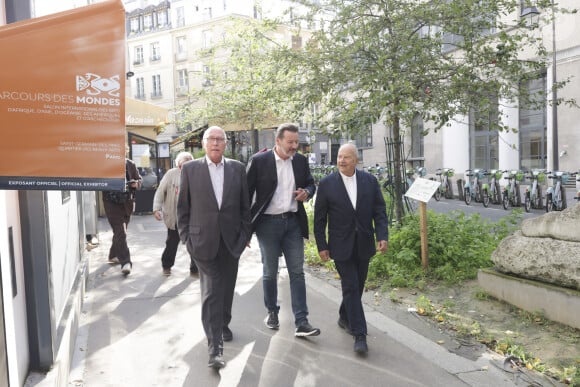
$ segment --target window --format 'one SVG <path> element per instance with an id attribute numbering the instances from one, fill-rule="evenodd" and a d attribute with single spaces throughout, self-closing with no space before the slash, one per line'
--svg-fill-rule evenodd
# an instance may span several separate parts
<path id="1" fill-rule="evenodd" d="M 148 14 L 143 16 L 143 24 L 144 30 L 150 30 L 153 26 L 153 14 Z"/>
<path id="2" fill-rule="evenodd" d="M 142 64 L 144 61 L 143 46 L 136 46 L 134 52 L 134 59 L 133 64 L 136 65 Z"/>
<path id="3" fill-rule="evenodd" d="M 495 107 L 488 113 L 484 113 L 474 109 L 470 114 L 470 168 L 475 169 L 477 168 L 490 170 L 498 168 L 498 140 L 499 138 L 497 129 L 498 117 L 498 97 L 496 95 L 488 97 L 490 106 Z"/>
<path id="4" fill-rule="evenodd" d="M 140 32 L 140 22 L 138 17 L 134 17 L 130 19 L 130 32 L 131 34 Z"/>
<path id="5" fill-rule="evenodd" d="M 187 54 L 186 37 L 184 36 L 180 36 L 176 38 L 176 52 L 175 56 L 178 61 L 187 59 Z"/>
<path id="6" fill-rule="evenodd" d="M 207 49 L 212 47 L 213 34 L 211 30 L 206 30 L 202 31 L 202 44 L 204 49 Z"/>
<path id="7" fill-rule="evenodd" d="M 411 130 L 411 156 L 414 160 L 413 161 L 413 166 L 420 166 L 424 165 L 420 162 L 424 160 L 416 160 L 424 157 L 424 123 L 421 114 L 416 113 L 413 118 Z M 417 163 L 414 161 L 420 161 Z"/>
<path id="8" fill-rule="evenodd" d="M 168 26 L 168 10 L 166 9 L 163 10 L 158 12 L 157 15 L 157 23 L 158 27 L 164 27 Z"/>
<path id="9" fill-rule="evenodd" d="M 157 74 L 152 76 L 152 87 L 153 91 L 151 94 L 151 98 L 161 98 L 162 96 L 161 86 L 160 75 Z"/>
<path id="10" fill-rule="evenodd" d="M 177 92 L 178 96 L 184 96 L 188 94 L 189 90 L 188 72 L 187 69 L 182 69 L 178 70 L 178 85 Z"/>
<path id="11" fill-rule="evenodd" d="M 529 93 L 531 101 L 530 103 L 524 102 L 520 103 L 519 112 L 519 133 L 520 155 L 520 168 L 525 169 L 546 169 L 547 143 L 546 106 L 543 102 L 546 85 L 546 74 L 544 73 L 537 78 L 521 84 L 520 87 L 525 89 L 525 92 Z M 541 99 L 534 101 L 534 95 Z"/>
<path id="12" fill-rule="evenodd" d="M 161 59 L 160 50 L 160 46 L 159 42 L 154 42 L 150 44 L 151 56 L 151 61 L 158 61 Z"/>
<path id="13" fill-rule="evenodd" d="M 184 7 L 180 7 L 176 8 L 176 22 L 178 27 L 184 26 L 185 24 L 185 18 Z"/>
<path id="14" fill-rule="evenodd" d="M 140 100 L 144 100 L 145 99 L 144 80 L 142 77 L 138 77 L 140 78 L 136 78 L 136 93 L 135 98 Z"/>
<path id="15" fill-rule="evenodd" d="M 203 72 L 204 80 L 202 84 L 204 87 L 209 86 L 211 86 L 212 82 L 211 81 L 210 67 L 206 65 L 204 65 L 203 68 Z"/>

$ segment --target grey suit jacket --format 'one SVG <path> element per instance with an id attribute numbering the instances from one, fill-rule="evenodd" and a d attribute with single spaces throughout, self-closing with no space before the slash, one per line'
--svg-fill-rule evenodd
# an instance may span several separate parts
<path id="1" fill-rule="evenodd" d="M 224 158 L 224 184 L 221 209 L 218 207 L 210 177 L 206 157 L 187 162 L 182 167 L 181 180 L 177 206 L 178 221 L 178 229 L 181 241 L 187 244 L 188 250 L 194 259 L 203 260 L 215 259 L 222 237 L 230 253 L 235 257 L 239 257 L 243 251 L 251 235 L 249 198 L 245 168 L 243 164 L 233 159 Z"/>

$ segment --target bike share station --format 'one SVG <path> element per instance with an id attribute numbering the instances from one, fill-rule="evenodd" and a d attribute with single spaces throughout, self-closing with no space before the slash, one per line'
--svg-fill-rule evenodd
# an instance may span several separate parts
<path id="1" fill-rule="evenodd" d="M 412 184 L 404 195 L 409 198 L 419 201 L 420 230 L 421 240 L 421 258 L 423 271 L 428 268 L 428 250 L 427 227 L 427 215 L 426 204 L 433 196 L 441 184 L 440 182 L 433 180 L 421 178 L 416 178 Z"/>

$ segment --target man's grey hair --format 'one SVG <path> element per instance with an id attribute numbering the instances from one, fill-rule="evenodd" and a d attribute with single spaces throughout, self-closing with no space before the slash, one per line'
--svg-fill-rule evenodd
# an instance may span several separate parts
<path id="1" fill-rule="evenodd" d="M 188 152 L 184 151 L 177 154 L 177 156 L 175 158 L 175 164 L 178 168 L 179 167 L 185 162 L 193 160 L 193 156 Z"/>
<path id="2" fill-rule="evenodd" d="M 205 131 L 203 135 L 202 141 L 207 141 L 208 136 L 209 138 L 209 133 L 214 130 L 218 130 L 221 131 L 227 143 L 227 137 L 225 132 L 224 129 L 218 126 L 212 126 L 205 130 Z"/>

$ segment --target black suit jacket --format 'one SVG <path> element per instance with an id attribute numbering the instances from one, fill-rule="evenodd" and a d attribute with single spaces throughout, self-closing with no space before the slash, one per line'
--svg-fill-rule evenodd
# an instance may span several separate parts
<path id="1" fill-rule="evenodd" d="M 338 261 L 344 261 L 350 259 L 356 241 L 358 259 L 369 259 L 376 253 L 375 236 L 377 240 L 388 240 L 388 226 L 385 203 L 377 179 L 367 172 L 356 170 L 357 194 L 356 210 L 352 205 L 342 178 L 339 172 L 335 172 L 321 180 L 315 202 L 314 221 L 314 233 L 318 250 L 329 250 L 331 259 Z M 328 224 L 328 241 L 326 230 Z"/>
<path id="2" fill-rule="evenodd" d="M 224 184 L 221 208 L 218 207 L 209 172 L 206 157 L 183 163 L 177 208 L 178 222 L 178 229 L 181 241 L 188 245 L 188 249 L 195 259 L 208 260 L 216 257 L 221 237 L 232 255 L 237 258 L 241 255 L 251 234 L 248 190 L 245 169 L 244 165 L 238 161 L 225 158 L 224 169 Z"/>
<path id="3" fill-rule="evenodd" d="M 251 213 L 253 227 L 259 222 L 262 215 L 268 207 L 276 189 L 278 182 L 274 151 L 270 150 L 253 155 L 248 164 L 247 173 L 249 195 L 252 200 Z M 297 153 L 293 156 L 292 163 L 296 188 L 303 188 L 309 192 L 309 198 L 312 198 L 316 190 L 313 178 L 311 174 L 307 158 L 301 154 Z M 298 201 L 298 215 L 301 231 L 304 238 L 309 238 L 308 221 L 303 202 Z"/>

